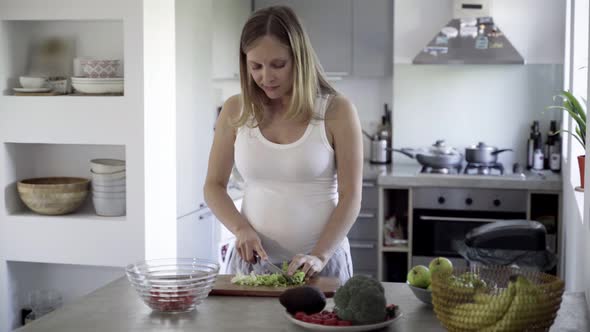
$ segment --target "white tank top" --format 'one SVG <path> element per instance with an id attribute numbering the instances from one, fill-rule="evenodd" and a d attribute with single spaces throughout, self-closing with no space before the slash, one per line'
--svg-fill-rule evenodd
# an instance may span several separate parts
<path id="1" fill-rule="evenodd" d="M 260 236 L 263 247 L 273 262 L 289 261 L 296 253 L 308 254 L 315 246 L 338 201 L 337 183 L 334 151 L 327 138 L 323 118 L 330 96 L 318 96 L 316 100 L 314 110 L 316 116 L 310 122 L 301 138 L 291 144 L 280 144 L 274 143 L 265 138 L 258 127 L 243 126 L 239 128 L 236 136 L 234 157 L 237 170 L 245 181 L 245 191 L 242 208 L 242 213 Z"/>

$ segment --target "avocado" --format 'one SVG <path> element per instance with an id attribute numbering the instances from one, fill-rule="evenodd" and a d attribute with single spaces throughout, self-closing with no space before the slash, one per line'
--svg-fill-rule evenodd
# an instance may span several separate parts
<path id="1" fill-rule="evenodd" d="M 286 290 L 279 296 L 279 300 L 289 313 L 294 314 L 297 312 L 305 312 L 307 315 L 317 313 L 323 310 L 326 304 L 326 299 L 324 293 L 319 290 L 319 288 L 311 286 L 301 286 Z"/>

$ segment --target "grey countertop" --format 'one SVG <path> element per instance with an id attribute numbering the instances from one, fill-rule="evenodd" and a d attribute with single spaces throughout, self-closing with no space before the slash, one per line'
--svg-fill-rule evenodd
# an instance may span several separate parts
<path id="1" fill-rule="evenodd" d="M 24 332 L 41 331 L 45 332 L 116 331 L 274 331 L 304 331 L 303 329 L 287 321 L 283 314 L 284 310 L 276 298 L 230 297 L 208 297 L 194 312 L 182 314 L 162 314 L 153 312 L 143 303 L 125 278 L 120 278 L 100 289 L 39 319 L 18 330 Z M 389 326 L 388 331 L 444 331 L 431 308 L 418 301 L 404 283 L 383 283 L 388 303 L 399 304 L 404 316 Z M 589 331 L 587 305 L 583 293 L 566 293 L 556 320 L 550 331 Z"/>
<path id="2" fill-rule="evenodd" d="M 378 185 L 396 187 L 443 187 L 478 188 L 517 189 L 535 191 L 551 191 L 558 192 L 562 190 L 562 180 L 561 175 L 548 171 L 535 172 L 525 171 L 524 176 L 508 173 L 502 176 L 496 175 L 468 175 L 464 174 L 452 175 L 426 174 L 421 174 L 419 164 L 374 165 L 366 162 L 363 171 L 365 180 L 376 180 Z"/>

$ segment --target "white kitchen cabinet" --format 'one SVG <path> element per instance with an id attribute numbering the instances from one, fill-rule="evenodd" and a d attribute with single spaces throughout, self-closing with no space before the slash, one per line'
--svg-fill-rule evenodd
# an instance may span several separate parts
<path id="1" fill-rule="evenodd" d="M 352 0 L 254 0 L 255 9 L 279 4 L 288 6 L 292 8 L 301 20 L 322 65 L 327 74 L 331 76 L 344 76 L 351 75 L 352 67 L 352 45 L 353 27 Z"/>
<path id="2" fill-rule="evenodd" d="M 209 209 L 205 207 L 195 213 L 183 217 L 178 220 L 178 257 L 185 257 L 189 258 L 193 257 L 217 261 L 219 236 L 219 223 L 215 217 Z"/>
<path id="3" fill-rule="evenodd" d="M 393 0 L 353 0 L 353 65 L 352 72 L 354 76 L 363 77 L 384 77 L 391 76 L 392 72 L 393 56 Z"/>
<path id="4" fill-rule="evenodd" d="M 239 78 L 239 60 L 240 38 L 242 28 L 252 10 L 252 2 L 248 0 L 215 0 L 213 3 L 213 27 L 212 31 L 213 35 L 212 42 L 213 74 L 213 79 L 235 79 Z"/>
<path id="5" fill-rule="evenodd" d="M 292 7 L 301 20 L 322 65 L 328 76 L 383 77 L 391 76 L 393 59 L 393 0 L 388 0 L 254 0 L 255 9 L 273 5 L 282 4 Z"/>

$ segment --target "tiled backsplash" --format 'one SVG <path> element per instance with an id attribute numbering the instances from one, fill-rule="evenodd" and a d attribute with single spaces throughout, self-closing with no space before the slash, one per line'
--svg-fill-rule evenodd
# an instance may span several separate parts
<path id="1" fill-rule="evenodd" d="M 561 112 L 544 109 L 554 103 L 552 97 L 563 88 L 563 65 L 545 65 L 541 64 L 518 66 L 507 65 L 481 66 L 421 66 L 404 64 L 395 66 L 393 109 L 393 147 L 417 147 L 428 146 L 438 139 L 445 139 L 448 144 L 462 150 L 467 146 L 483 141 L 499 148 L 511 148 L 515 151 L 499 154 L 499 161 L 503 163 L 507 170 L 511 170 L 513 162 L 519 162 L 524 165 L 526 153 L 526 141 L 530 132 L 530 126 L 533 120 L 540 120 L 543 142 L 546 138 L 550 120 L 561 120 Z M 416 162 L 402 155 L 395 154 L 393 162 L 408 163 Z"/>

